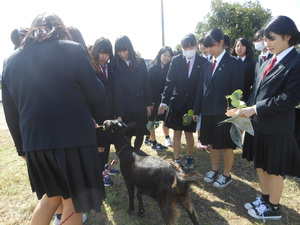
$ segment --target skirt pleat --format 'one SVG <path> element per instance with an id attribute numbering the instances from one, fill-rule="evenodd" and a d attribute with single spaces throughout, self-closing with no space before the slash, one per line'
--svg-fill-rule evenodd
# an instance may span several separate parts
<path id="1" fill-rule="evenodd" d="M 32 189 L 37 195 L 40 200 L 45 193 L 48 197 L 61 196 L 65 199 L 71 198 L 77 213 L 82 212 L 89 212 L 92 208 L 97 212 L 101 211 L 102 200 L 105 199 L 105 190 L 103 185 L 101 160 L 96 146 L 87 146 L 84 147 L 60 149 L 33 151 L 26 154 L 29 176 Z"/>
<path id="2" fill-rule="evenodd" d="M 246 134 L 243 147 L 243 152 L 242 157 L 254 162 L 254 168 L 261 168 L 269 174 L 278 175 L 282 176 L 287 175 L 300 177 L 300 171 L 299 167 L 300 163 L 300 154 L 295 138 L 293 134 L 283 135 L 268 135 L 256 132 L 253 138 L 246 137 L 250 134 Z"/>
<path id="3" fill-rule="evenodd" d="M 201 121 L 200 134 L 201 132 L 201 140 L 202 144 L 207 145 L 212 145 L 213 149 L 236 149 L 236 145 L 232 140 L 230 133 L 231 123 L 224 123 L 220 124 L 218 123 L 228 118 L 226 115 L 215 116 L 203 115 Z"/>

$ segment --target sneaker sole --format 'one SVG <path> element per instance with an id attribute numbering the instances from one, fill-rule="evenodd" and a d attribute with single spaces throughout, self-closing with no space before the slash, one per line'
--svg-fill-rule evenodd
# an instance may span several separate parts
<path id="1" fill-rule="evenodd" d="M 231 179 L 230 181 L 225 184 L 221 185 L 218 183 L 216 182 L 212 185 L 215 187 L 219 188 L 223 188 L 230 184 L 232 181 Z"/>
<path id="2" fill-rule="evenodd" d="M 256 219 L 267 220 L 279 220 L 283 217 L 281 216 L 270 216 L 264 217 L 260 216 L 255 213 L 254 209 L 250 209 L 249 211 L 248 209 L 248 214 L 252 217 Z"/>
<path id="3" fill-rule="evenodd" d="M 244 208 L 247 210 L 254 209 L 252 205 L 250 203 L 246 203 L 245 205 L 244 203 Z"/>
<path id="4" fill-rule="evenodd" d="M 112 173 L 108 172 L 108 175 L 116 175 L 120 173 Z"/>
<path id="5" fill-rule="evenodd" d="M 105 187 L 110 187 L 112 185 L 110 184 L 104 184 Z"/>
<path id="6" fill-rule="evenodd" d="M 185 165 L 185 169 L 190 169 L 194 168 L 194 165 L 189 166 Z"/>
<path id="7" fill-rule="evenodd" d="M 205 182 L 210 183 L 214 181 L 216 179 L 212 179 L 205 177 L 204 180 Z"/>

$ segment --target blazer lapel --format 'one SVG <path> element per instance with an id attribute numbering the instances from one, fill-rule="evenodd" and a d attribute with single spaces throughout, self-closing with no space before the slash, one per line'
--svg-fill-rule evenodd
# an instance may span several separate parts
<path id="1" fill-rule="evenodd" d="M 264 85 L 266 83 L 275 76 L 279 74 L 285 67 L 286 63 L 288 63 L 293 57 L 296 52 L 298 54 L 295 49 L 293 49 L 279 62 L 272 68 L 268 74 L 267 73 L 264 79 L 261 83 L 261 85 Z M 260 75 L 262 74 L 266 67 L 266 64 L 263 71 L 261 71 Z M 269 61 L 271 60 L 270 58 Z M 267 65 L 269 64 L 268 62 Z"/>
<path id="2" fill-rule="evenodd" d="M 128 66 L 125 61 L 122 60 L 121 65 L 123 71 L 125 76 L 126 76 L 134 80 L 135 81 L 137 81 L 136 78 L 137 77 L 133 75 L 135 74 L 132 74 Z M 133 69 L 136 70 L 136 68 Z"/>
<path id="3" fill-rule="evenodd" d="M 212 80 L 216 78 L 225 67 L 230 58 L 229 54 L 227 53 L 225 53 L 220 62 L 215 70 L 215 71 L 212 77 Z"/>

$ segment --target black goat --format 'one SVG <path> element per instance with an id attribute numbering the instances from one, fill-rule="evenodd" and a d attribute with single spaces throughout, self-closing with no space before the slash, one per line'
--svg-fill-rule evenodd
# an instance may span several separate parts
<path id="1" fill-rule="evenodd" d="M 193 224 L 199 224 L 197 220 L 196 213 L 188 192 L 190 183 L 194 183 L 201 178 L 200 174 L 197 171 L 186 175 L 179 172 L 179 168 L 175 163 L 167 161 L 155 156 L 151 156 L 142 151 L 131 146 L 124 133 L 135 125 L 134 123 L 127 125 L 117 120 L 106 120 L 104 123 L 105 129 L 109 136 L 111 137 L 120 160 L 120 168 L 126 184 L 129 196 L 129 208 L 127 211 L 130 216 L 134 210 L 134 185 L 137 189 L 137 196 L 139 203 L 139 207 L 138 216 L 142 216 L 144 212 L 144 208 L 142 198 L 143 194 L 150 196 L 157 201 L 162 213 L 163 219 L 167 225 L 172 225 L 177 224 L 177 219 L 180 215 L 180 213 L 176 206 L 179 204 L 186 210 Z"/>

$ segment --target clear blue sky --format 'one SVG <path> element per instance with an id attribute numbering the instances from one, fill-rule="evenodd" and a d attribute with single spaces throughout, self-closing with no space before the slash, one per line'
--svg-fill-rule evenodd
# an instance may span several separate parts
<path id="1" fill-rule="evenodd" d="M 144 58 L 154 58 L 162 45 L 161 30 L 161 0 L 100 0 L 96 1 L 88 0 L 81 1 L 57 0 L 48 1 L 44 2 L 39 0 L 17 0 L 13 1 L 6 1 L 0 14 L 1 28 L 0 44 L 1 42 L 0 58 L 1 64 L 6 57 L 13 51 L 13 45 L 10 40 L 10 35 L 12 30 L 17 27 L 29 27 L 33 19 L 37 14 L 48 11 L 53 12 L 62 18 L 67 26 L 75 26 L 81 31 L 87 44 L 93 44 L 96 39 L 102 36 L 109 38 L 113 45 L 116 38 L 120 35 L 125 34 L 130 38 L 136 51 L 139 51 Z M 197 24 L 210 11 L 210 1 L 192 0 L 164 0 L 165 44 L 174 48 L 180 41 L 183 36 L 188 33 L 194 33 Z M 300 30 L 300 0 L 290 0 L 280 1 L 260 0 L 262 6 L 272 10 L 273 15 L 286 15 L 293 19 Z M 244 0 L 223 0 L 230 2 L 244 2 Z"/>

